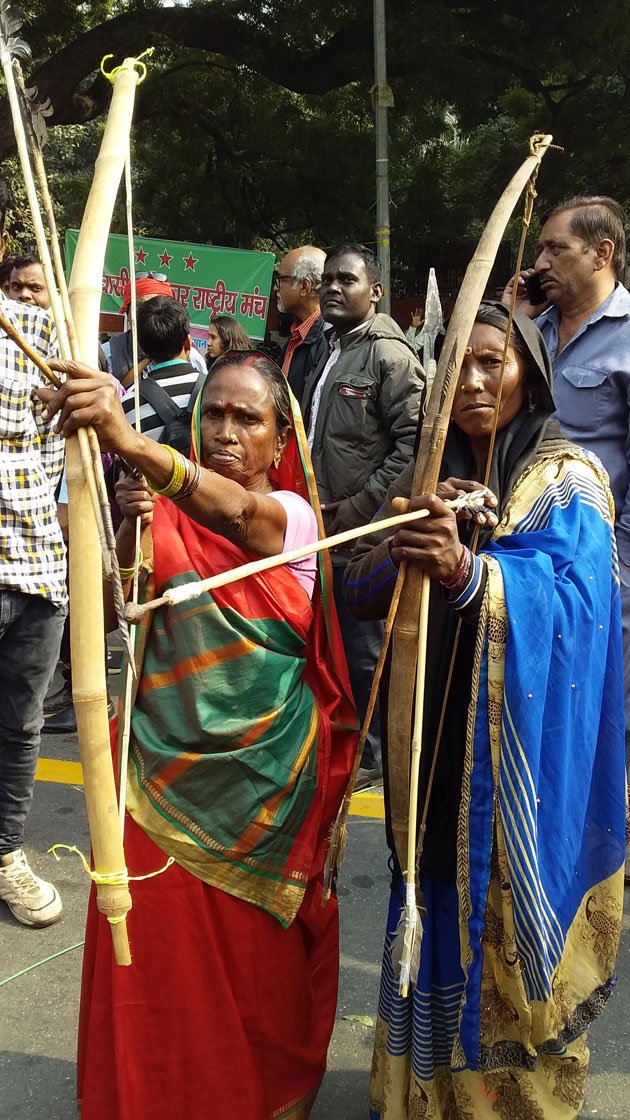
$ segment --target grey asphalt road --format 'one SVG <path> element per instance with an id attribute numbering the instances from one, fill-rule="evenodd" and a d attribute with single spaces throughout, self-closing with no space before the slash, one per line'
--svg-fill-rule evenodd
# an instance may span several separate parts
<path id="1" fill-rule="evenodd" d="M 76 1120 L 74 1089 L 76 1027 L 87 880 L 77 857 L 64 853 L 59 864 L 46 851 L 56 841 L 89 850 L 82 787 L 67 781 L 37 781 L 34 806 L 28 823 L 27 853 L 38 873 L 56 881 L 66 908 L 60 922 L 44 930 L 30 930 L 14 922 L 5 906 L 0 905 L 0 1120 Z M 311 1120 L 366 1120 L 372 1027 L 352 1017 L 375 1019 L 380 959 L 388 889 L 388 877 L 382 820 L 355 815 L 351 819 L 347 856 L 340 888 L 341 914 L 341 984 L 336 1024 L 329 1055 L 329 1067 Z M 592 1066 L 583 1116 L 606 1120 L 630 1120 L 630 923 L 626 914 L 619 966 L 621 979 L 616 996 L 591 1033 Z M 75 739 L 44 738 L 41 755 L 54 761 L 77 759 Z"/>

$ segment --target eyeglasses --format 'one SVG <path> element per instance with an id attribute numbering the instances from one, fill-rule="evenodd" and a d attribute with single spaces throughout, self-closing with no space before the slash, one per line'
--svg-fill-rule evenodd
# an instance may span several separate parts
<path id="1" fill-rule="evenodd" d="M 289 280 L 294 280 L 295 276 L 292 274 L 281 274 L 274 270 L 273 277 L 273 286 L 278 286 L 281 282 Z"/>
<path id="2" fill-rule="evenodd" d="M 148 278 L 157 281 L 168 281 L 168 275 L 160 272 L 148 271 L 144 271 L 140 272 L 135 272 L 136 279 L 143 279 Z"/>

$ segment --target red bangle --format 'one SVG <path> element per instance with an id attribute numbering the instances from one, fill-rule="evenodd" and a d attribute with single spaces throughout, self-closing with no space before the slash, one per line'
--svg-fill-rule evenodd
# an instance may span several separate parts
<path id="1" fill-rule="evenodd" d="M 469 549 L 462 544 L 462 552 L 456 568 L 450 577 L 446 580 L 439 581 L 446 590 L 453 591 L 458 590 L 465 582 L 470 570 L 471 556 Z"/>

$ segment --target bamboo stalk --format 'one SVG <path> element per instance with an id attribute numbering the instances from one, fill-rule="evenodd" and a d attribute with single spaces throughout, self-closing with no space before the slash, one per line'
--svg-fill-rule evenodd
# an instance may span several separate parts
<path id="1" fill-rule="evenodd" d="M 57 226 L 41 149 L 34 127 L 20 63 L 16 58 L 13 65 L 29 152 L 35 172 L 49 232 L 50 250 L 44 239 L 38 246 L 51 298 L 53 313 L 61 341 L 62 357 L 79 360 L 79 353 L 66 280 L 60 250 Z M 129 636 L 123 614 L 124 598 L 116 552 L 115 534 L 112 521 L 110 504 L 103 472 L 100 450 L 95 432 L 88 427 L 87 438 L 81 430 L 79 434 L 81 452 L 98 528 L 104 568 L 107 576 L 111 581 L 122 637 L 128 651 L 131 655 Z"/>
<path id="2" fill-rule="evenodd" d="M 419 833 L 417 827 L 420 757 L 424 702 L 424 661 L 426 657 L 426 642 L 422 639 L 428 628 L 428 587 L 423 583 L 421 602 L 414 724 L 412 743 L 410 803 L 407 854 L 407 867 L 415 879 L 420 867 L 431 795 L 442 739 L 442 735 L 461 631 L 462 619 L 458 620 L 442 702 L 440 716 L 424 798 Z M 400 993 L 406 998 L 410 984 L 415 984 L 420 961 L 420 948 L 422 936 L 422 909 L 413 901 L 422 896 L 415 881 L 406 885 L 406 904 L 400 931 L 392 948 L 392 963 L 395 969 L 400 964 Z M 527 189 L 520 241 L 515 269 L 513 290 L 507 317 L 501 368 L 484 475 L 484 486 L 488 487 L 496 437 L 517 292 L 517 279 L 521 270 L 527 234 L 530 227 L 534 201 L 536 172 L 531 176 Z M 476 525 L 470 550 L 476 554 L 479 538 L 479 525 Z M 418 839 L 414 850 L 416 834 Z"/>
<path id="3" fill-rule="evenodd" d="M 467 270 L 448 327 L 428 405 L 427 416 L 423 425 L 411 495 L 434 492 L 438 480 L 453 400 L 466 346 L 505 227 L 521 194 L 549 148 L 553 137 L 548 135 L 532 138 L 531 153 L 510 181 L 494 209 Z M 419 640 L 426 641 L 426 635 L 419 637 L 419 625 L 423 579 L 423 573 L 413 566 L 401 566 L 400 580 L 402 584 L 399 607 L 393 633 L 392 669 L 388 725 L 388 747 L 390 763 L 390 798 L 392 830 L 399 862 L 404 869 L 407 860 L 410 793 L 410 761 L 409 745 L 412 735 L 412 715 Z"/>
<path id="4" fill-rule="evenodd" d="M 344 861 L 346 847 L 347 823 L 356 781 L 379 693 L 381 679 L 389 647 L 392 630 L 397 610 L 401 585 L 397 579 L 385 625 L 379 655 L 373 676 L 365 715 L 358 739 L 353 765 L 341 806 L 332 831 L 323 876 L 322 907 L 328 902 Z"/>
<path id="5" fill-rule="evenodd" d="M 70 515 L 70 564 L 71 572 L 73 685 L 95 870 L 100 876 L 114 876 L 114 882 L 97 884 L 98 909 L 116 922 L 111 927 L 117 963 L 131 963 L 125 920 L 132 903 L 127 884 L 122 840 L 117 819 L 117 798 L 109 741 L 103 645 L 93 637 L 104 632 L 101 564 L 89 498 L 79 467 L 77 441 L 70 437 L 67 450 Z M 130 131 L 138 75 L 134 59 L 127 59 L 112 76 L 113 96 L 75 253 L 69 291 L 81 359 L 96 367 L 103 263 L 115 199 L 124 167 L 125 139 Z"/>
<path id="6" fill-rule="evenodd" d="M 332 549 L 362 537 L 426 518 L 429 514 L 429 510 L 419 510 L 393 516 L 383 520 L 356 527 L 298 548 L 250 562 L 201 581 L 190 583 L 169 589 L 160 597 L 143 604 L 127 604 L 126 615 L 128 621 L 137 622 L 149 612 L 163 605 L 172 605 L 197 598 L 206 591 L 215 590 L 253 575 L 301 560 L 313 554 Z M 446 505 L 455 510 L 467 508 L 474 510 L 478 508 L 483 491 L 476 491 L 454 500 L 445 501 Z"/>
<path id="7" fill-rule="evenodd" d="M 46 179 L 38 143 L 34 133 L 20 65 L 16 59 L 12 64 L 7 48 L 3 43 L 1 58 L 13 120 L 15 136 L 40 259 L 51 302 L 51 310 L 57 331 L 61 356 L 66 361 L 73 355 L 70 347 L 68 323 L 57 286 L 51 256 L 46 237 L 30 162 L 31 158 L 41 185 Z M 104 565 L 109 575 L 112 571 L 107 525 L 111 528 L 109 536 L 112 542 L 114 535 L 100 458 L 95 462 L 91 451 L 88 433 L 81 430 L 78 434 L 80 452 L 96 520 Z M 53 227 L 48 223 L 52 234 L 55 220 L 52 216 Z"/>
<path id="8" fill-rule="evenodd" d="M 60 388 L 62 383 L 39 353 L 33 348 L 19 331 L 4 314 L 0 313 L 0 327 L 33 363 L 50 383 L 56 388 Z M 92 465 L 97 457 L 100 466 L 100 448 L 93 429 L 89 428 L 81 431 L 83 434 L 87 433 L 88 446 L 90 450 L 90 458 Z M 111 574 L 112 568 L 111 561 L 107 564 L 109 553 L 106 540 L 101 532 L 102 524 L 98 524 L 98 529 L 102 552 L 107 574 Z M 95 489 L 91 489 L 96 472 L 93 470 L 85 475 L 90 486 L 90 495 L 94 505 L 94 498 L 98 502 Z M 96 442 L 96 451 L 91 447 L 92 437 Z"/>
<path id="9" fill-rule="evenodd" d="M 40 353 L 33 348 L 28 341 L 7 317 L 0 312 L 0 327 L 6 334 L 22 351 L 29 359 L 40 371 L 43 375 L 55 388 L 60 388 L 62 383 L 58 376 L 54 373 Z"/>
<path id="10" fill-rule="evenodd" d="M 136 432 L 141 432 L 141 402 L 139 389 L 136 280 L 132 198 L 131 159 L 131 147 L 128 139 L 124 170 L 129 264 L 130 288 L 129 319 L 132 347 L 132 372 L 134 391 L 134 416 Z M 134 676 L 136 627 L 132 627 L 130 634 L 129 664 L 131 670 L 125 674 L 124 683 L 123 723 L 119 743 L 118 773 L 119 777 L 119 795 L 118 810 L 120 831 L 124 841 L 126 806 L 126 778 L 128 763 L 131 728 L 132 697 Z M 139 575 L 138 563 L 135 559 L 131 593 L 131 603 L 136 605 L 138 601 Z M 134 557 L 139 557 L 142 531 L 141 517 L 135 516 L 135 538 Z"/>
<path id="11" fill-rule="evenodd" d="M 6 42 L 3 38 L 0 47 L 0 59 L 5 79 L 14 128 L 14 132 L 39 254 L 51 301 L 51 309 L 57 330 L 61 355 L 65 360 L 71 357 L 67 328 L 57 289 L 29 157 L 29 147 L 27 136 L 32 130 L 26 96 L 22 80 L 23 104 L 18 93 L 18 83 L 21 78 L 21 69 L 18 62 L 13 65 Z M 101 551 L 107 568 L 111 571 L 103 514 L 99 500 L 94 465 L 90 450 L 88 435 L 82 430 L 79 434 L 79 447 L 98 529 Z"/>
<path id="12" fill-rule="evenodd" d="M 416 901 L 416 841 L 419 782 L 419 763 L 422 747 L 427 644 L 426 639 L 428 624 L 430 578 L 423 571 L 421 594 L 417 663 L 415 685 L 415 707 L 411 751 L 412 759 L 408 839 L 407 843 L 406 911 L 405 919 L 407 927 L 401 963 L 400 984 L 400 994 L 406 999 L 410 985 L 416 983 L 419 958 L 419 948 L 422 935 L 422 923 Z"/>
<path id="13" fill-rule="evenodd" d="M 75 360 L 79 359 L 78 347 L 73 329 L 72 315 L 59 245 L 57 225 L 40 146 L 33 125 L 21 66 L 18 60 L 13 60 L 13 67 L 20 96 L 30 155 L 36 175 L 49 233 L 51 254 L 57 289 L 68 334 L 68 340 L 72 356 Z"/>

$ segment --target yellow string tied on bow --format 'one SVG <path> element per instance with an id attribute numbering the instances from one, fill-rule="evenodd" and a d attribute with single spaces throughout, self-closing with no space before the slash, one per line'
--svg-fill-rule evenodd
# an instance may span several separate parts
<path id="1" fill-rule="evenodd" d="M 121 885 L 126 886 L 131 882 L 138 882 L 156 877 L 168 870 L 175 861 L 173 857 L 169 857 L 164 866 L 157 870 L 140 876 L 130 876 L 126 868 L 116 872 L 104 874 L 92 869 L 84 854 L 78 847 L 61 843 L 57 843 L 47 850 L 59 861 L 58 850 L 63 849 L 78 855 L 83 865 L 85 872 L 96 885 L 113 886 Z M 116 924 L 125 920 L 124 915 L 119 917 L 108 917 L 109 924 Z"/>
<path id="2" fill-rule="evenodd" d="M 142 59 L 146 57 L 150 57 L 154 52 L 155 47 L 149 47 L 134 60 L 134 65 L 138 67 L 139 72 L 138 85 L 142 83 L 145 79 L 147 74 L 147 68 Z M 109 71 L 105 70 L 105 64 L 108 60 L 113 58 L 114 54 L 108 54 L 103 57 L 100 66 L 100 71 L 104 77 L 112 83 L 115 77 L 122 68 L 122 66 L 118 66 Z"/>

